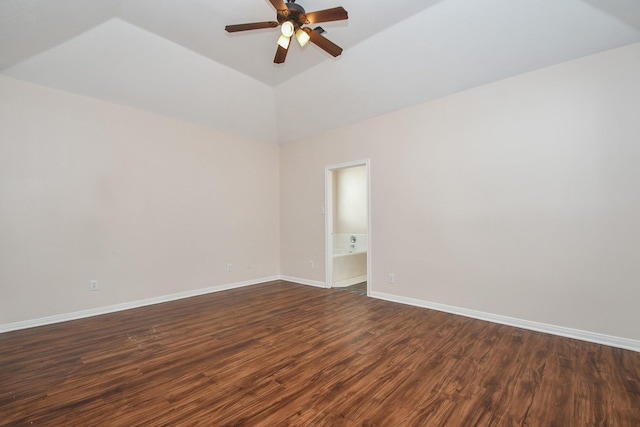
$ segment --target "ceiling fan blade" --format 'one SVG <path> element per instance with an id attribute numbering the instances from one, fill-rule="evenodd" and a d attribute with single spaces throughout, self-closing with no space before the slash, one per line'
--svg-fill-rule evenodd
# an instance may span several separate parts
<path id="1" fill-rule="evenodd" d="M 284 63 L 288 52 L 288 48 L 284 48 L 280 45 L 278 45 L 276 53 L 274 59 L 274 63 L 279 64 Z"/>
<path id="2" fill-rule="evenodd" d="M 335 57 L 339 56 L 342 53 L 343 49 L 326 38 L 319 33 L 308 28 L 303 28 L 306 33 L 310 36 L 310 41 L 331 55 Z"/>
<path id="3" fill-rule="evenodd" d="M 323 10 L 307 13 L 305 15 L 301 15 L 300 20 L 306 24 L 311 24 L 334 21 L 344 20 L 348 19 L 348 12 L 342 7 L 336 7 L 329 9 Z"/>
<path id="4" fill-rule="evenodd" d="M 253 30 L 258 29 L 273 28 L 278 27 L 279 23 L 275 21 L 266 21 L 268 22 L 263 22 L 249 23 L 243 24 L 229 25 L 225 26 L 225 30 L 230 33 L 242 31 Z"/>

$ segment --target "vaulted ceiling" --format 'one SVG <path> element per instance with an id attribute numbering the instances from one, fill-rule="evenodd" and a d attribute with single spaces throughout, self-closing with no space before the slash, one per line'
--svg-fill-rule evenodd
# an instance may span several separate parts
<path id="1" fill-rule="evenodd" d="M 264 141 L 285 142 L 522 73 L 640 41 L 640 0 L 298 0 L 308 12 L 342 5 L 349 13 L 349 21 L 322 23 L 326 37 L 345 49 L 341 57 L 334 58 L 310 43 L 302 49 L 293 42 L 285 64 L 273 64 L 279 30 L 271 29 L 229 34 L 223 30 L 226 24 L 274 20 L 276 12 L 268 0 L 0 0 L 0 71 L 7 76 L 58 89 L 113 102 Z"/>

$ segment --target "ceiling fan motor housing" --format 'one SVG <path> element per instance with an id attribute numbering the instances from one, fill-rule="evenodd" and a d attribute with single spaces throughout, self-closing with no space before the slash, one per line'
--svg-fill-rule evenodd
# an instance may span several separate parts
<path id="1" fill-rule="evenodd" d="M 308 22 L 301 22 L 301 17 L 306 13 L 304 8 L 294 2 L 288 2 L 286 5 L 288 10 L 277 13 L 277 19 L 280 24 L 286 21 L 290 21 L 293 22 L 296 29 L 307 23 Z"/>

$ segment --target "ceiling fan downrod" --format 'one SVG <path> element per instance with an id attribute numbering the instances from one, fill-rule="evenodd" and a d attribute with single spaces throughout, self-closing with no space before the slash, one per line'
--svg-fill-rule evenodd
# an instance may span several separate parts
<path id="1" fill-rule="evenodd" d="M 285 19 L 291 19 L 298 23 L 300 19 L 300 15 L 304 15 L 306 13 L 303 7 L 295 3 L 295 0 L 287 0 L 287 5 L 288 13 L 284 16 L 278 15 Z M 277 20 L 280 21 L 280 18 Z"/>

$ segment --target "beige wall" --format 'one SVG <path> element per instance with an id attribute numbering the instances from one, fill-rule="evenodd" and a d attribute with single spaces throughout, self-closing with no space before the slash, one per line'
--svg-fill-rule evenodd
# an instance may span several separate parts
<path id="1" fill-rule="evenodd" d="M 640 340 L 640 285 L 640 119 L 640 43 L 508 79 L 282 146 L 281 155 L 281 274 L 311 281 L 324 281 L 324 218 L 319 208 L 324 204 L 324 166 L 370 158 L 372 195 L 372 269 L 371 286 L 374 291 L 569 328 Z M 387 284 L 387 274 L 394 273 L 396 284 Z"/>
<path id="2" fill-rule="evenodd" d="M 0 76 L 0 325 L 232 283 L 277 276 L 279 271 L 279 149 L 277 145 L 249 140 L 132 109 L 54 90 Z M 88 284 L 91 279 L 99 280 L 100 291 L 88 292 Z M 231 272 L 226 271 L 226 263 L 234 264 Z"/>

